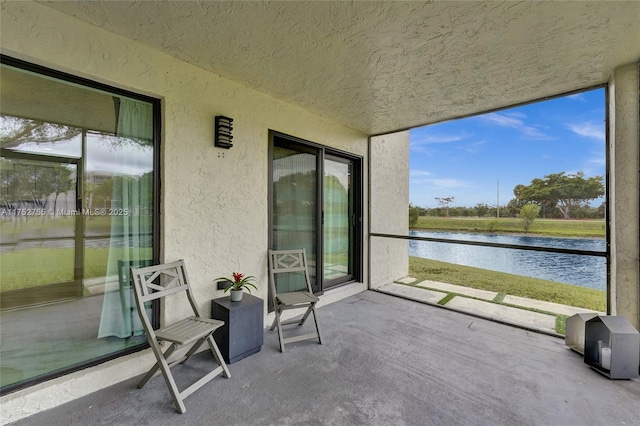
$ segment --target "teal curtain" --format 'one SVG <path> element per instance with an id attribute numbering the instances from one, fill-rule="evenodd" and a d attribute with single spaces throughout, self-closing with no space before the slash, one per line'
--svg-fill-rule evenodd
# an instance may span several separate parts
<path id="1" fill-rule="evenodd" d="M 348 188 L 349 168 L 349 164 L 325 160 L 324 195 L 324 254 L 324 280 L 336 279 L 349 274 L 349 250 L 350 228 L 349 224 L 350 208 Z"/>
<path id="2" fill-rule="evenodd" d="M 122 97 L 117 97 L 119 105 L 117 113 L 117 122 L 116 135 L 121 138 L 133 139 L 145 143 L 151 143 L 153 136 L 153 110 L 152 105 L 146 102 L 136 100 Z"/>
<path id="3" fill-rule="evenodd" d="M 111 284 L 106 286 L 98 338 L 112 336 L 124 338 L 144 333 L 136 308 L 128 271 L 130 266 L 142 266 L 151 264 L 152 255 L 153 173 L 150 171 L 141 175 L 123 173 L 113 177 L 113 187 L 110 212 L 111 236 L 106 275 Z M 111 144 L 118 150 L 114 154 L 116 164 L 123 170 L 132 165 L 136 157 L 130 154 L 136 150 L 146 149 L 152 157 L 153 151 L 148 149 L 152 144 L 153 109 L 151 104 L 125 98 L 119 98 L 119 107 L 116 144 Z M 125 265 L 125 274 L 119 274 L 119 262 Z M 118 276 L 118 286 L 112 285 Z M 148 315 L 151 307 L 147 307 Z"/>

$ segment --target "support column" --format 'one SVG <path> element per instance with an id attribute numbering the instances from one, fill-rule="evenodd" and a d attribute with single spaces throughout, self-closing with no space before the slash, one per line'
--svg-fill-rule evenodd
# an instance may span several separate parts
<path id="1" fill-rule="evenodd" d="M 639 62 L 616 68 L 609 82 L 609 129 L 610 159 L 610 204 L 609 209 L 611 229 L 611 314 L 626 317 L 636 329 L 640 329 L 640 273 L 639 269 L 640 249 L 640 157 L 639 153 L 640 141 L 639 125 L 640 117 L 640 106 Z"/>
<path id="2" fill-rule="evenodd" d="M 404 131 L 396 133 L 371 137 L 369 146 L 370 154 L 369 180 L 370 194 L 370 232 L 375 233 L 407 236 L 408 232 L 409 182 L 409 131 Z M 370 247 L 370 288 L 376 288 L 404 277 L 408 274 L 408 240 L 379 237 L 370 237 L 369 241 Z"/>

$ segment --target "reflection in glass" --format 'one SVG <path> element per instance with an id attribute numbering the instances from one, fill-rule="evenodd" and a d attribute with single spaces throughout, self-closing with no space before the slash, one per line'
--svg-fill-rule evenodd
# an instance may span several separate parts
<path id="1" fill-rule="evenodd" d="M 312 288 L 316 289 L 317 201 L 317 182 L 316 178 L 317 162 L 317 156 L 311 153 L 301 152 L 288 147 L 275 146 L 273 152 L 273 228 L 274 248 L 282 250 L 305 248 L 307 255 L 309 272 Z M 283 278 L 279 276 L 278 287 L 278 292 L 285 292 L 300 288 L 305 283 L 285 283 Z"/>
<path id="2" fill-rule="evenodd" d="M 350 163 L 343 162 L 326 159 L 324 165 L 325 169 L 324 186 L 324 275 L 325 281 L 341 278 L 351 274 L 349 258 L 351 234 L 350 219 L 350 198 L 349 194 L 350 174 Z"/>
<path id="3" fill-rule="evenodd" d="M 135 309 L 128 274 L 119 275 L 119 262 L 135 266 L 142 264 L 149 264 L 152 257 L 152 204 L 153 194 L 152 147 L 142 140 L 108 136 L 96 137 L 90 138 L 87 148 L 87 172 L 85 178 L 85 189 L 89 209 L 99 214 L 87 217 L 86 230 L 97 236 L 102 233 L 104 244 L 108 243 L 106 261 L 99 276 L 106 276 L 105 293 L 98 336 L 103 337 L 113 336 L 125 338 L 143 333 L 143 328 L 137 313 L 131 314 Z M 108 213 L 103 218 L 102 212 Z"/>
<path id="4" fill-rule="evenodd" d="M 71 297 L 77 293 L 73 291 L 74 281 L 74 262 L 75 218 L 62 218 L 68 210 L 75 211 L 76 193 L 75 180 L 77 173 L 77 165 L 45 161 L 39 161 L 37 156 L 31 159 L 13 158 L 4 155 L 0 159 L 1 189 L 2 205 L 0 213 L 0 226 L 2 241 L 2 249 L 0 257 L 0 268 L 2 272 L 0 287 L 3 297 L 3 307 L 26 304 Z M 47 248 L 46 240 L 56 241 L 55 253 Z M 8 293 L 13 290 L 27 290 L 17 293 Z M 49 296 L 41 297 L 44 293 Z"/>
<path id="5" fill-rule="evenodd" d="M 0 289 L 2 332 L 0 383 L 3 388 L 32 379 L 50 375 L 146 342 L 138 316 L 134 310 L 127 273 L 118 273 L 132 264 L 149 264 L 153 258 L 153 180 L 154 173 L 153 104 L 27 72 L 2 64 L 0 115 L 1 180 L 0 233 Z"/>

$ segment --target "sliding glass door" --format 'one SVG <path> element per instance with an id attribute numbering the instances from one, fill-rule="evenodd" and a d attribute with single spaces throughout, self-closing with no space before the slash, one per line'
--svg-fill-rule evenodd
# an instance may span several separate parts
<path id="1" fill-rule="evenodd" d="M 319 218 L 317 201 L 318 195 L 318 181 L 317 177 L 319 156 L 317 150 L 295 145 L 284 141 L 280 141 L 273 148 L 272 176 L 273 180 L 272 189 L 273 193 L 272 204 L 272 247 L 279 249 L 290 249 L 305 248 L 307 256 L 309 271 L 313 291 L 319 291 L 316 269 L 317 261 L 318 228 Z"/>
<path id="2" fill-rule="evenodd" d="M 271 161 L 270 210 L 270 247 L 277 249 L 306 248 L 313 291 L 318 293 L 337 285 L 360 279 L 361 261 L 360 247 L 361 197 L 360 158 L 315 144 L 272 132 L 270 148 Z"/>
<path id="3" fill-rule="evenodd" d="M 323 226 L 323 265 L 324 289 L 352 279 L 353 275 L 353 241 L 355 220 L 353 212 L 353 189 L 350 184 L 353 171 L 353 161 L 349 159 L 326 155 L 324 163 L 323 213 L 324 217 Z"/>

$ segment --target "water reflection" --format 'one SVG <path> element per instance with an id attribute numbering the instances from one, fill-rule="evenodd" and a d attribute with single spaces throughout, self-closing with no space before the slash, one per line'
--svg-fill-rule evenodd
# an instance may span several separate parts
<path id="1" fill-rule="evenodd" d="M 458 264 L 565 283 L 602 290 L 606 290 L 606 259 L 602 257 L 564 254 L 465 245 L 419 241 L 409 241 L 409 255 Z M 411 231 L 410 235 L 414 236 L 497 243 L 562 248 L 578 250 L 605 251 L 605 239 L 553 238 L 534 236 L 487 235 L 480 234 Z"/>

